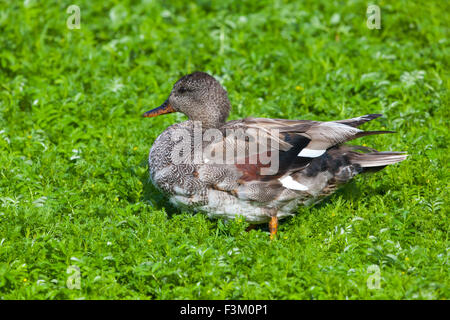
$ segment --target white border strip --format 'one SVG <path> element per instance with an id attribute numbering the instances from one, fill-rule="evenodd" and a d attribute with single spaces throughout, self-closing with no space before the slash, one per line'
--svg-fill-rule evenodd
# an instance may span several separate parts
<path id="1" fill-rule="evenodd" d="M 288 176 L 278 179 L 282 184 L 285 187 L 289 189 L 296 190 L 304 191 L 308 190 L 308 187 L 296 181 L 290 176 Z"/>
<path id="2" fill-rule="evenodd" d="M 325 150 L 315 150 L 307 148 L 305 148 L 301 150 L 301 152 L 297 155 L 300 157 L 306 157 L 313 158 L 318 157 L 325 153 L 327 151 Z"/>

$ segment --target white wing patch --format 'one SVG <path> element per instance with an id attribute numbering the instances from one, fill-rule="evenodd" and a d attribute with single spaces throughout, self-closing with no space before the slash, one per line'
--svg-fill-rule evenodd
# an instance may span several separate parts
<path id="1" fill-rule="evenodd" d="M 281 182 L 284 187 L 293 190 L 297 190 L 304 191 L 308 190 L 308 187 L 296 181 L 290 176 L 288 176 L 278 179 Z"/>
<path id="2" fill-rule="evenodd" d="M 325 150 L 316 150 L 307 148 L 303 148 L 299 154 L 297 155 L 300 157 L 306 157 L 313 158 L 318 157 L 325 153 L 327 151 Z"/>

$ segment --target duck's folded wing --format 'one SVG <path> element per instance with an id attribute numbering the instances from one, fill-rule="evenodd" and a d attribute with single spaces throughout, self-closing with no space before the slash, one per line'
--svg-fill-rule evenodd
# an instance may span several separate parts
<path id="1" fill-rule="evenodd" d="M 381 116 L 380 114 L 372 114 L 350 119 L 326 122 L 302 120 L 269 119 L 257 118 L 250 118 L 242 120 L 248 128 L 253 128 L 270 132 L 269 137 L 276 138 L 283 143 L 288 143 L 291 148 L 279 148 L 284 152 L 295 146 L 295 142 L 292 141 L 292 136 L 301 136 L 310 140 L 308 144 L 301 149 L 298 156 L 312 157 L 316 157 L 321 155 L 328 149 L 334 146 L 363 136 L 370 135 L 387 133 L 391 133 L 394 131 L 364 131 L 355 127 Z"/>
<path id="2" fill-rule="evenodd" d="M 381 115 L 365 115 L 357 118 L 344 120 L 325 122 L 302 120 L 268 119 L 264 118 L 250 118 L 228 122 L 222 129 L 225 138 L 209 145 L 210 150 L 224 154 L 229 150 L 233 150 L 235 156 L 233 160 L 235 165 L 243 172 L 244 180 L 268 180 L 270 175 L 278 177 L 287 173 L 302 169 L 310 163 L 312 159 L 322 156 L 329 148 L 363 136 L 384 133 L 389 133 L 393 131 L 364 131 L 355 127 Z M 268 158 L 274 161 L 275 157 L 278 163 L 276 172 L 261 174 L 261 169 L 270 167 L 270 163 L 266 163 Z M 241 141 L 241 148 L 235 147 Z M 244 134 L 235 134 L 239 131 Z M 260 161 L 262 157 L 265 161 Z"/>
<path id="3" fill-rule="evenodd" d="M 309 144 L 300 152 L 299 156 L 312 157 L 317 157 L 323 154 L 328 149 L 336 145 L 361 137 L 369 135 L 388 133 L 392 133 L 394 131 L 364 131 L 354 127 L 338 122 L 323 122 L 312 126 L 302 134 L 311 140 Z M 292 129 L 285 129 L 280 131 L 283 133 L 288 132 Z"/>

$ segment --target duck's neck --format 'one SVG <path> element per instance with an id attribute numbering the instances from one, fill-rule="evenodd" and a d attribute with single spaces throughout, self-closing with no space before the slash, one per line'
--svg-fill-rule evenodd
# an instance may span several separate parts
<path id="1" fill-rule="evenodd" d="M 222 127 L 225 123 L 228 117 L 231 107 L 228 98 L 226 101 L 222 101 L 209 105 L 203 107 L 202 110 L 203 112 L 192 117 L 188 115 L 189 119 L 193 121 L 200 121 L 203 129 L 218 128 Z"/>

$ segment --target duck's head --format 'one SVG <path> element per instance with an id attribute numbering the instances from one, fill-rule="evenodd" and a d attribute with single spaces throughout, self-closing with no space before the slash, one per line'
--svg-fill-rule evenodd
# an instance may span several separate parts
<path id="1" fill-rule="evenodd" d="M 194 72 L 183 77 L 176 82 L 167 100 L 160 106 L 143 114 L 144 117 L 154 117 L 163 114 L 175 112 L 180 112 L 186 115 L 190 120 L 202 122 L 202 128 L 217 128 L 224 124 L 228 116 L 231 107 L 226 91 L 216 79 L 208 74 L 203 72 Z"/>

